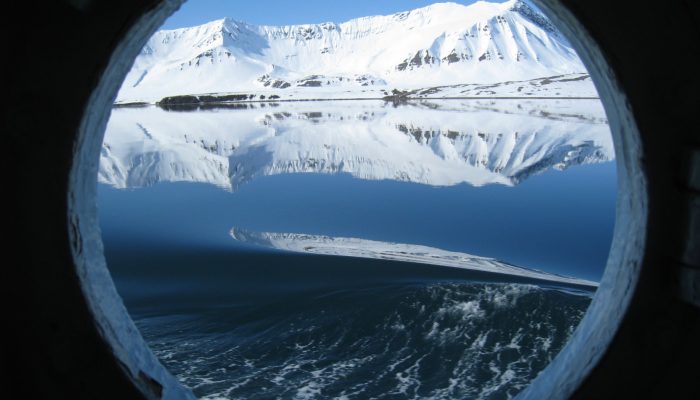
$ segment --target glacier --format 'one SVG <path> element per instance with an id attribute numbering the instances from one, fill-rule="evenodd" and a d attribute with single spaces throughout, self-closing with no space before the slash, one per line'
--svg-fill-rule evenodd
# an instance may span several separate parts
<path id="1" fill-rule="evenodd" d="M 455 3 L 438 3 L 425 7 L 392 15 L 363 17 L 344 22 L 280 26 L 260 26 L 225 18 L 195 27 L 158 31 L 148 41 L 136 59 L 117 96 L 117 102 L 154 102 L 168 96 L 213 93 L 252 93 L 261 97 L 278 96 L 286 99 L 344 97 L 378 97 L 393 89 L 406 90 L 422 89 L 445 96 L 482 96 L 492 94 L 522 96 L 563 96 L 596 97 L 595 89 L 582 63 L 569 43 L 544 16 L 520 0 L 512 0 L 504 3 L 477 2 L 468 6 Z M 508 83 L 503 87 L 478 88 L 495 83 Z M 467 86 L 445 90 L 452 85 Z"/>

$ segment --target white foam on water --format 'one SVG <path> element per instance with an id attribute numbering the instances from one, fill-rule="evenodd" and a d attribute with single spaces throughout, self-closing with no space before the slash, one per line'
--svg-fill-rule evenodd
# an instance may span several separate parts
<path id="1" fill-rule="evenodd" d="M 295 399 L 308 400 L 317 398 L 317 396 L 321 394 L 321 389 L 312 382 L 298 389 L 295 396 Z"/>
<path id="2" fill-rule="evenodd" d="M 299 325 L 300 319 L 294 319 L 293 328 L 285 331 L 290 342 L 287 346 L 273 329 L 248 346 L 264 345 L 254 357 L 243 354 L 250 349 L 234 346 L 222 350 L 215 340 L 222 340 L 226 335 L 214 338 L 201 335 L 180 341 L 166 337 L 157 343 L 151 343 L 156 353 L 184 384 L 194 389 L 196 395 L 209 400 L 218 399 L 248 398 L 251 393 L 260 393 L 261 387 L 273 398 L 317 399 L 326 398 L 359 399 L 388 397 L 432 399 L 511 397 L 537 375 L 531 365 L 545 365 L 555 354 L 571 333 L 584 311 L 575 307 L 560 305 L 556 298 L 548 297 L 560 291 L 519 284 L 441 284 L 418 288 L 410 295 L 397 295 L 397 308 L 377 320 L 374 332 L 358 334 L 353 328 L 366 316 L 340 317 L 342 329 L 327 330 L 337 320 L 310 320 L 308 326 Z M 539 313 L 539 319 L 524 326 L 494 323 L 513 312 Z M 445 358 L 438 363 L 446 368 L 441 383 L 427 388 L 426 374 L 435 374 L 435 361 Z M 553 320 L 555 310 L 573 320 Z M 371 381 L 357 381 L 357 376 L 366 376 L 371 369 Z M 274 348 L 283 349 L 283 356 L 274 355 Z M 475 379 L 487 372 L 487 379 Z M 146 332 L 155 332 L 151 326 Z M 584 299 L 577 295 L 571 299 Z M 275 329 L 285 329 L 283 324 Z"/>

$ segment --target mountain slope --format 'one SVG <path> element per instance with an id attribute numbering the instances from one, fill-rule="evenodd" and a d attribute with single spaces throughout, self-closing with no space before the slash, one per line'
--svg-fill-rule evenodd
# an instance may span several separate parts
<path id="1" fill-rule="evenodd" d="M 383 87 L 411 88 L 468 83 L 490 83 L 531 79 L 540 77 L 586 72 L 571 46 L 544 17 L 519 0 L 513 0 L 502 4 L 481 2 L 466 6 L 454 3 L 439 3 L 418 9 L 387 16 L 364 17 L 338 24 L 334 23 L 282 26 L 256 26 L 226 18 L 195 27 L 160 31 L 151 38 L 137 58 L 118 95 L 118 101 L 154 101 L 170 95 L 248 91 L 283 90 L 303 88 L 313 91 Z"/>

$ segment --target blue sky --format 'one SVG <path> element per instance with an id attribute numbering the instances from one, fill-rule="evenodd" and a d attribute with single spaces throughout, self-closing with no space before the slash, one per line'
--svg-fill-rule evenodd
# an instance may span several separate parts
<path id="1" fill-rule="evenodd" d="M 260 25 L 279 25 L 326 22 L 341 22 L 358 17 L 374 15 L 385 15 L 426 6 L 441 1 L 431 0 L 354 0 L 350 1 L 330 0 L 304 0 L 298 1 L 282 0 L 246 1 L 238 0 L 188 0 L 178 11 L 165 22 L 162 29 L 172 29 L 198 25 L 227 16 L 239 20 Z M 454 0 L 453 2 L 464 4 L 472 4 L 475 0 Z M 501 2 L 505 0 L 491 0 L 495 2 Z"/>

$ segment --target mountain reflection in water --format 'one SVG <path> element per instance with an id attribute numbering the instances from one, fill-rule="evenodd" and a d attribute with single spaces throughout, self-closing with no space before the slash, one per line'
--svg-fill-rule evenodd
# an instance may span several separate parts
<path id="1" fill-rule="evenodd" d="M 611 138 L 602 106 L 598 100 L 561 100 L 499 101 L 474 100 L 459 102 L 423 102 L 397 107 L 375 101 L 283 103 L 251 103 L 243 110 L 222 109 L 193 112 L 168 112 L 156 107 L 113 109 L 101 154 L 99 181 L 120 188 L 149 186 L 158 182 L 188 181 L 210 183 L 232 191 L 260 176 L 302 172 L 331 173 L 344 172 L 361 179 L 407 181 L 439 186 L 467 183 L 476 186 L 492 183 L 512 185 L 549 168 L 563 169 L 573 165 L 609 161 L 615 158 Z"/>

